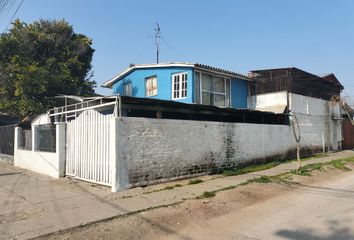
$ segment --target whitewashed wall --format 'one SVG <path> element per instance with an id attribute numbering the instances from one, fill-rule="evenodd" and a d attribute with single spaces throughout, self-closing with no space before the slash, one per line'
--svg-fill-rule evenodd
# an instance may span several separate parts
<path id="1" fill-rule="evenodd" d="M 209 173 L 218 169 L 231 167 L 246 161 L 276 156 L 285 156 L 290 151 L 296 149 L 290 126 L 232 123 L 209 122 L 180 120 L 134 118 L 117 118 L 116 123 L 116 162 L 116 178 L 114 182 L 113 190 L 119 190 L 134 186 L 144 185 L 176 178 L 182 178 Z"/>
<path id="2" fill-rule="evenodd" d="M 340 118 L 340 105 L 331 103 L 331 102 L 316 98 L 289 93 L 289 109 L 292 114 L 296 115 L 300 128 L 302 138 L 301 143 L 302 146 L 307 146 L 312 148 L 317 147 L 328 150 L 337 150 L 341 148 L 342 134 L 342 130 Z M 262 110 L 277 110 L 277 106 L 283 106 L 287 101 L 287 92 L 277 92 L 275 93 L 263 94 L 251 97 L 249 101 L 252 102 L 251 109 Z"/>
<path id="3" fill-rule="evenodd" d="M 20 139 L 19 128 L 15 128 L 15 140 L 14 161 L 14 165 L 20 167 L 42 174 L 47 175 L 54 178 L 58 178 L 64 176 L 65 174 L 65 123 L 57 123 L 56 128 L 56 152 L 43 152 L 34 150 L 35 143 L 36 142 L 32 141 L 32 150 L 24 150 L 18 148 Z M 33 140 L 36 138 L 33 134 Z"/>

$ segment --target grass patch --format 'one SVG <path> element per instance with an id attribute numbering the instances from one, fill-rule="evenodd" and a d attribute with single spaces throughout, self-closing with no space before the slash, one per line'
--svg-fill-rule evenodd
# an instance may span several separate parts
<path id="1" fill-rule="evenodd" d="M 277 166 L 281 164 L 281 162 L 277 161 L 276 162 L 272 162 L 264 164 L 258 165 L 252 165 L 241 168 L 229 169 L 226 170 L 221 173 L 225 176 L 232 176 L 244 174 L 260 171 L 269 169 Z"/>
<path id="2" fill-rule="evenodd" d="M 292 160 L 284 161 L 275 161 L 263 164 L 257 165 L 252 165 L 244 167 L 229 169 L 224 170 L 222 174 L 224 176 L 232 176 L 250 173 L 261 171 L 273 168 L 281 164 L 286 163 L 291 163 L 297 161 L 297 159 L 290 159 Z M 327 153 L 320 153 L 306 158 L 302 158 L 301 161 L 302 162 L 318 158 L 321 158 L 329 156 Z"/>
<path id="3" fill-rule="evenodd" d="M 148 194 L 162 191 L 167 190 L 174 190 L 172 189 L 184 186 L 180 184 L 174 184 L 176 185 L 165 186 L 164 188 L 160 189 L 153 190 L 153 191 L 145 192 L 142 194 Z"/>
<path id="4" fill-rule="evenodd" d="M 191 180 L 190 180 L 188 184 L 190 185 L 202 183 L 204 181 L 200 179 L 193 179 Z"/>
<path id="5" fill-rule="evenodd" d="M 354 157 L 350 157 L 348 158 L 340 159 L 329 161 L 331 162 L 318 163 L 310 164 L 303 166 L 297 171 L 295 170 L 291 171 L 292 175 L 293 174 L 304 176 L 312 176 L 311 173 L 311 172 L 316 170 L 321 171 L 325 171 L 325 167 L 327 166 L 331 166 L 335 168 L 339 169 L 343 171 L 351 171 L 351 169 L 345 165 L 348 163 L 354 163 Z"/>
<path id="6" fill-rule="evenodd" d="M 196 198 L 199 199 L 201 199 L 214 197 L 216 195 L 216 191 L 210 191 L 212 192 L 206 191 L 200 196 Z"/>
<path id="7" fill-rule="evenodd" d="M 133 198 L 132 197 L 134 196 L 122 196 L 121 199 Z"/>
<path id="8" fill-rule="evenodd" d="M 331 162 L 331 166 L 333 166 L 335 168 L 339 169 L 343 171 L 351 171 L 351 169 L 345 165 L 349 162 L 345 161 L 335 160 Z"/>

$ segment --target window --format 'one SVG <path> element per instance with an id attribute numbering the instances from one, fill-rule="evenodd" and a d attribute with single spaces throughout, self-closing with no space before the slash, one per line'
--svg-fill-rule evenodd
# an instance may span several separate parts
<path id="1" fill-rule="evenodd" d="M 152 77 L 145 78 L 145 85 L 146 93 L 145 95 L 146 97 L 155 96 L 157 95 L 157 76 L 150 76 Z"/>
<path id="2" fill-rule="evenodd" d="M 187 73 L 178 73 L 180 74 L 176 74 L 172 75 L 172 99 L 182 99 L 187 97 Z"/>
<path id="3" fill-rule="evenodd" d="M 207 105 L 211 105 L 221 107 L 230 107 L 230 79 L 222 76 L 218 76 L 206 73 L 199 72 L 195 72 L 195 103 L 201 103 Z"/>
<path id="4" fill-rule="evenodd" d="M 124 86 L 124 96 L 132 96 L 132 83 L 130 82 L 126 82 L 128 83 L 124 83 L 123 88 Z"/>

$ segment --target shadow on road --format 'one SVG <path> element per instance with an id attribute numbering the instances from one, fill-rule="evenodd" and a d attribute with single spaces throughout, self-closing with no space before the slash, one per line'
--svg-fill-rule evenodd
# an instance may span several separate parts
<path id="1" fill-rule="evenodd" d="M 0 177 L 3 176 L 14 175 L 24 173 L 22 172 L 11 172 L 9 173 L 0 173 Z"/>
<path id="2" fill-rule="evenodd" d="M 307 228 L 299 230 L 281 230 L 277 232 L 276 231 L 276 235 L 284 238 L 290 240 L 350 240 L 354 239 L 354 234 L 352 230 L 348 227 L 342 225 L 337 221 L 329 221 L 328 224 L 328 229 L 327 234 L 321 234 L 317 233 L 314 229 Z"/>

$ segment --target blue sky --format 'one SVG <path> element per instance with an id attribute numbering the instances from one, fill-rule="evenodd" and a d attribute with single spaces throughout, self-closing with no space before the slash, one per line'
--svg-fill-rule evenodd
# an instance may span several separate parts
<path id="1" fill-rule="evenodd" d="M 99 86 L 132 63 L 151 63 L 155 61 L 154 33 L 155 21 L 159 22 L 165 40 L 161 40 L 161 61 L 180 61 L 197 62 L 244 73 L 250 70 L 294 66 L 315 74 L 334 72 L 345 87 L 344 95 L 349 95 L 354 100 L 354 1 L 350 0 L 299 0 L 295 1 L 277 0 L 247 0 L 242 1 L 220 0 L 215 1 L 181 0 L 118 1 L 110 0 L 25 0 L 16 17 L 28 22 L 40 19 L 65 19 L 74 26 L 75 31 L 86 35 L 93 39 L 95 51 L 93 63 L 94 78 Z M 111 91 L 98 87 L 97 92 L 110 95 Z M 4 30 L 4 23 L 0 23 L 1 30 Z"/>

